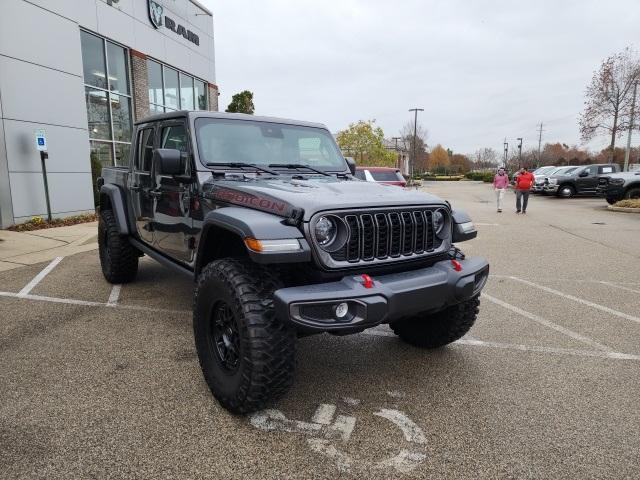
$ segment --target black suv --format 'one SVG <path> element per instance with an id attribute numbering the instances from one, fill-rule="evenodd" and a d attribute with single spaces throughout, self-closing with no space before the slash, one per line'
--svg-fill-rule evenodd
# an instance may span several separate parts
<path id="1" fill-rule="evenodd" d="M 433 195 L 360 181 L 354 177 L 355 163 L 346 161 L 327 128 L 319 124 L 245 115 L 204 112 L 175 112 L 150 117 L 135 124 L 129 167 L 103 168 L 100 185 L 99 253 L 104 277 L 112 283 L 131 282 L 136 276 L 139 256 L 146 255 L 195 279 L 193 324 L 196 347 L 204 376 L 216 399 L 231 412 L 254 412 L 287 390 L 293 381 L 296 337 L 325 332 L 339 335 L 357 333 L 385 322 L 404 341 L 423 348 L 437 348 L 463 337 L 476 320 L 480 293 L 490 272 L 486 259 L 466 257 L 452 244 L 476 237 L 476 231 L 469 217 Z"/>
<path id="2" fill-rule="evenodd" d="M 594 164 L 573 169 L 569 169 L 566 173 L 553 175 L 549 177 L 544 189 L 545 193 L 554 193 L 558 196 L 568 198 L 578 195 L 595 195 L 597 190 L 598 183 L 600 178 L 619 171 L 619 166 L 616 164 Z"/>

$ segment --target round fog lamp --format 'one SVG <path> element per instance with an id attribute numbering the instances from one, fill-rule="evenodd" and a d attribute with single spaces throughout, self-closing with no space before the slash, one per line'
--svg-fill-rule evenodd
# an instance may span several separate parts
<path id="1" fill-rule="evenodd" d="M 336 318 L 341 319 L 345 317 L 348 313 L 348 304 L 346 303 L 339 303 L 335 308 L 335 314 Z"/>

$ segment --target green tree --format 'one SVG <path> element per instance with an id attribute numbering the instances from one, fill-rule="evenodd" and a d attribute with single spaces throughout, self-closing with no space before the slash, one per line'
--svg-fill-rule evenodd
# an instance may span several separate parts
<path id="1" fill-rule="evenodd" d="M 253 101 L 253 92 L 246 90 L 232 96 L 232 102 L 227 106 L 226 112 L 234 113 L 238 113 L 253 114 L 255 109 Z"/>
<path id="2" fill-rule="evenodd" d="M 344 130 L 340 131 L 337 135 L 337 141 L 344 154 L 353 157 L 358 164 L 370 166 L 395 166 L 397 158 L 396 152 L 386 149 L 384 145 L 384 133 L 381 127 L 375 127 L 375 120 L 371 120 L 365 121 L 361 120 L 356 123 L 352 123 Z"/>

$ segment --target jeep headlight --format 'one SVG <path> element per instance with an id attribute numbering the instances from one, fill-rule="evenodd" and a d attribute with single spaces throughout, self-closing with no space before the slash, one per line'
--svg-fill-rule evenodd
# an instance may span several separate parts
<path id="1" fill-rule="evenodd" d="M 433 212 L 433 224 L 435 232 L 438 238 L 443 239 L 448 236 L 448 229 L 446 228 L 447 224 L 447 216 L 444 210 L 440 209 Z"/>
<path id="2" fill-rule="evenodd" d="M 558 180 L 554 178 L 550 178 L 552 179 L 549 179 L 549 184 L 557 184 Z"/>
<path id="3" fill-rule="evenodd" d="M 329 245 L 335 240 L 337 233 L 337 225 L 335 220 L 331 217 L 326 216 L 322 216 L 315 224 L 314 233 L 316 240 L 320 246 L 324 247 Z"/>

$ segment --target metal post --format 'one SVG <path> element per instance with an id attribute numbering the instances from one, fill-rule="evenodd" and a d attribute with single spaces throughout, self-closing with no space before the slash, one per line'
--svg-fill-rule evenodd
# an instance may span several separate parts
<path id="1" fill-rule="evenodd" d="M 48 220 L 50 222 L 52 221 L 52 217 L 50 203 L 48 184 L 46 169 L 45 161 L 48 157 L 48 153 L 45 151 L 40 151 L 41 162 L 44 185 L 46 203 Z"/>
<path id="2" fill-rule="evenodd" d="M 634 123 L 635 106 L 636 98 L 636 93 L 638 81 L 634 82 L 634 86 L 631 109 L 630 120 L 627 142 L 626 147 L 624 165 L 623 171 L 628 171 L 629 166 L 630 150 L 631 140 Z"/>
<path id="3" fill-rule="evenodd" d="M 506 142 L 506 137 L 503 145 L 504 147 L 504 157 L 503 166 L 506 170 L 507 165 L 508 153 L 508 142 Z"/>
<path id="4" fill-rule="evenodd" d="M 540 123 L 539 135 L 538 154 L 538 158 L 537 167 L 540 167 L 542 162 L 541 161 L 541 141 L 543 129 L 543 122 Z"/>
<path id="5" fill-rule="evenodd" d="M 516 139 L 519 141 L 518 146 L 518 155 L 519 169 L 522 168 L 522 143 L 523 139 L 519 137 L 519 138 Z"/>
<path id="6" fill-rule="evenodd" d="M 413 144 L 413 148 L 412 159 L 410 163 L 410 176 L 412 181 L 413 181 L 415 161 L 416 161 L 416 154 L 417 132 L 417 115 L 418 111 L 424 111 L 424 109 L 418 108 L 408 109 L 414 112 L 414 127 Z"/>

